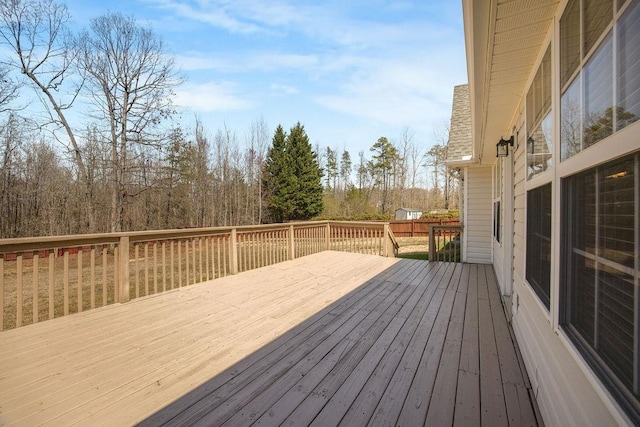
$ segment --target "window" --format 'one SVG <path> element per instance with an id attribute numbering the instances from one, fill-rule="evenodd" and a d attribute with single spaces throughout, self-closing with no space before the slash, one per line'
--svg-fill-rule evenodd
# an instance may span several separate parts
<path id="1" fill-rule="evenodd" d="M 640 208 L 640 153 L 636 153 L 563 179 L 562 239 L 563 245 L 561 296 L 561 323 L 587 361 L 636 423 L 640 421 L 640 345 L 638 333 L 640 314 L 640 244 L 639 240 Z"/>
<path id="2" fill-rule="evenodd" d="M 501 205 L 500 201 L 493 202 L 493 220 L 494 218 L 493 227 L 493 235 L 496 241 L 499 243 L 501 242 L 501 220 L 500 215 L 501 209 Z"/>
<path id="3" fill-rule="evenodd" d="M 570 0 L 560 20 L 560 72 L 561 98 L 560 102 L 561 160 L 566 159 L 589 147 L 637 120 L 640 114 L 640 0 L 634 0 L 626 2 L 609 0 Z"/>
<path id="4" fill-rule="evenodd" d="M 623 128 L 637 120 L 640 116 L 640 6 L 638 1 L 635 1 L 629 8 L 619 22 L 618 26 L 617 49 L 618 54 L 617 61 L 618 72 L 617 75 L 617 124 L 619 129 Z"/>
<path id="5" fill-rule="evenodd" d="M 549 309 L 550 299 L 551 253 L 551 185 L 550 183 L 527 192 L 527 205 L 526 278 L 528 282 L 545 306 Z"/>
<path id="6" fill-rule="evenodd" d="M 529 178 L 552 167 L 552 129 L 551 96 L 551 50 L 549 45 L 546 51 L 527 94 L 526 103 L 527 131 L 527 177 Z"/>

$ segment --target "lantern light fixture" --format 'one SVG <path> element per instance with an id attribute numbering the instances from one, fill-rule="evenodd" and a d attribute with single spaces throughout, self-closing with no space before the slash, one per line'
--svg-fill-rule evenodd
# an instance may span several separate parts
<path id="1" fill-rule="evenodd" d="M 506 140 L 502 138 L 500 140 L 496 145 L 496 157 L 507 157 L 509 153 L 509 146 L 513 147 L 514 143 L 514 136 L 512 135 L 510 139 Z"/>

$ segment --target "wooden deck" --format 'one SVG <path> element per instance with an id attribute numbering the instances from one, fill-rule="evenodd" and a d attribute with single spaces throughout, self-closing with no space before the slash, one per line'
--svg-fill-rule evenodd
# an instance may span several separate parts
<path id="1" fill-rule="evenodd" d="M 322 253 L 153 296 L 0 333 L 0 425 L 127 425 L 139 423 L 147 425 L 339 425 L 537 425 L 536 414 L 528 381 L 503 312 L 491 266 L 438 263 L 334 252 Z"/>

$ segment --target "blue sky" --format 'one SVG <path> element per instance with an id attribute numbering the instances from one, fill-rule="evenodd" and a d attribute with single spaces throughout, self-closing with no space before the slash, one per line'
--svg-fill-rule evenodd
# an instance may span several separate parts
<path id="1" fill-rule="evenodd" d="M 67 5 L 76 25 L 87 26 L 90 18 L 114 10 L 133 16 L 143 25 L 150 25 L 166 42 L 186 80 L 178 89 L 176 101 L 181 107 L 181 122 L 190 127 L 197 113 L 210 135 L 225 125 L 242 137 L 254 121 L 263 117 L 272 132 L 279 123 L 287 129 L 299 121 L 304 125 L 312 143 L 350 151 L 354 158 L 361 149 L 369 155 L 369 148 L 381 135 L 399 142 L 403 128 L 408 127 L 415 135 L 414 140 L 426 148 L 434 143 L 434 132 L 443 130 L 450 118 L 453 86 L 467 82 L 461 7 L 461 0 L 368 1 L 220 0 L 131 0 L 124 2 L 85 0 L 68 0 Z"/>

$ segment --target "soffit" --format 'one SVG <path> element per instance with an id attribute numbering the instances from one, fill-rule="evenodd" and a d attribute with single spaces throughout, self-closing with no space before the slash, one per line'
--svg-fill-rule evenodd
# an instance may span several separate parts
<path id="1" fill-rule="evenodd" d="M 512 132 L 508 127 L 525 92 L 525 87 L 552 22 L 559 0 L 494 0 L 489 2 L 465 0 L 465 28 L 467 43 L 468 59 L 473 61 L 468 67 L 470 77 L 473 123 L 474 152 L 477 160 L 484 164 L 493 163 L 495 158 L 495 145 L 501 137 L 509 138 Z M 485 45 L 472 42 L 477 38 L 488 40 Z"/>

